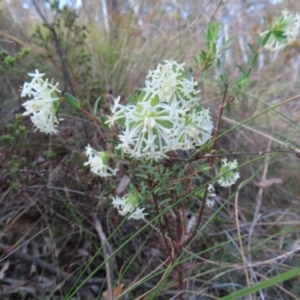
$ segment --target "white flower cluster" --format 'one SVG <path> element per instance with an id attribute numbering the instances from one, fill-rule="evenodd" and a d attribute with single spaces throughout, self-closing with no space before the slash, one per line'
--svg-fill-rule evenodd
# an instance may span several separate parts
<path id="1" fill-rule="evenodd" d="M 88 161 L 83 165 L 90 165 L 91 171 L 93 173 L 97 175 L 102 177 L 115 176 L 118 169 L 113 169 L 108 165 L 109 163 L 110 154 L 106 152 L 98 152 L 88 145 L 86 148 L 86 156 L 88 157 Z"/>
<path id="2" fill-rule="evenodd" d="M 225 158 L 220 161 L 222 161 L 222 165 L 220 171 L 220 177 L 218 180 L 219 185 L 223 187 L 228 187 L 234 184 L 235 184 L 236 180 L 240 178 L 240 175 L 238 171 L 233 171 L 237 169 L 238 165 L 238 163 L 236 159 L 232 162 L 228 162 L 227 158 Z"/>
<path id="3" fill-rule="evenodd" d="M 56 94 L 61 92 L 57 87 L 58 83 L 54 85 L 48 82 L 48 79 L 44 80 L 42 78 L 45 74 L 40 73 L 37 69 L 34 73 L 28 73 L 29 76 L 33 77 L 31 82 L 25 82 L 21 93 L 21 97 L 29 96 L 34 98 L 27 101 L 23 104 L 27 111 L 22 115 L 26 116 L 32 114 L 31 119 L 34 124 L 40 131 L 45 133 L 54 134 L 58 133 L 56 127 L 60 121 L 56 117 L 59 104 L 59 99 Z"/>
<path id="4" fill-rule="evenodd" d="M 270 28 L 270 29 L 262 33 L 261 36 L 263 38 L 269 35 L 268 41 L 264 46 L 265 49 L 272 51 L 277 51 L 282 49 L 296 40 L 299 34 L 300 30 L 300 14 L 294 14 L 296 15 L 290 14 L 287 10 L 283 10 L 280 18 L 276 19 L 274 23 Z"/>
<path id="5" fill-rule="evenodd" d="M 132 194 L 128 194 L 127 196 L 121 198 L 119 197 L 112 197 L 113 201 L 112 202 L 113 205 L 118 211 L 122 216 L 127 216 L 125 215 L 130 214 L 129 218 L 127 219 L 134 219 L 138 220 L 140 219 L 144 219 L 147 214 L 148 216 L 148 213 L 143 213 L 144 208 L 140 209 L 138 206 L 138 199 L 137 195 Z"/>
<path id="6" fill-rule="evenodd" d="M 240 175 L 238 171 L 234 171 L 237 169 L 238 165 L 237 159 L 232 162 L 228 162 L 226 157 L 225 158 L 221 160 L 222 164 L 219 173 L 220 176 L 217 182 L 220 186 L 224 187 L 228 187 L 234 184 L 239 177 L 240 179 Z M 207 208 L 211 208 L 214 206 L 216 194 L 215 193 L 215 189 L 213 185 L 209 183 L 207 191 L 206 204 Z"/>
<path id="7" fill-rule="evenodd" d="M 146 93 L 146 98 L 148 97 L 152 98 L 157 94 L 161 102 L 166 102 L 170 104 L 175 101 L 180 102 L 180 106 L 193 108 L 199 101 L 199 97 L 195 96 L 200 92 L 200 90 L 196 90 L 198 83 L 193 81 L 193 77 L 191 80 L 184 78 L 184 72 L 183 63 L 181 65 L 174 61 L 165 61 L 165 64 L 159 64 L 156 70 L 150 70 L 145 82 L 146 88 L 143 89 Z"/>
<path id="8" fill-rule="evenodd" d="M 120 143 L 117 147 L 122 150 L 124 154 L 128 154 L 132 157 L 149 159 L 157 161 L 166 156 L 167 151 L 184 150 L 193 149 L 204 144 L 211 138 L 213 126 L 208 110 L 196 104 L 201 99 L 196 95 L 200 92 L 196 88 L 197 84 L 191 79 L 184 78 L 183 66 L 174 61 L 167 61 L 162 65 L 158 65 L 157 69 L 149 72 L 145 85 L 146 85 L 139 97 L 136 104 L 132 104 L 125 106 L 120 104 L 120 98 L 115 99 L 115 103 L 111 108 L 112 116 L 108 117 L 107 123 L 111 126 L 116 122 L 126 129 L 119 135 Z"/>

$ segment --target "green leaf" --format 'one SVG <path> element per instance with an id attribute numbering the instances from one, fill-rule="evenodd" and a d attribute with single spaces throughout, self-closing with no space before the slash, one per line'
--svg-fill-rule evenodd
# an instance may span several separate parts
<path id="1" fill-rule="evenodd" d="M 137 100 L 135 101 L 131 101 L 130 104 L 137 105 L 137 103 L 142 102 L 145 100 L 146 93 L 147 92 L 143 91 L 138 94 L 134 95 Z M 133 98 L 132 100 L 134 100 Z"/>
<path id="2" fill-rule="evenodd" d="M 131 183 L 130 182 L 129 189 L 131 193 L 137 193 L 138 195 L 138 191 L 136 187 Z"/>
<path id="3" fill-rule="evenodd" d="M 126 118 L 124 117 L 125 118 L 121 118 L 117 120 L 116 121 L 120 126 L 125 127 Z"/>
<path id="4" fill-rule="evenodd" d="M 259 53 L 255 53 L 252 59 L 251 63 L 251 67 L 253 67 L 257 60 Z"/>
<path id="5" fill-rule="evenodd" d="M 67 102 L 72 106 L 76 108 L 80 109 L 80 104 L 78 99 L 72 95 L 67 93 L 65 93 L 64 96 Z"/>
<path id="6" fill-rule="evenodd" d="M 258 44 L 258 45 L 263 46 L 262 43 L 263 39 L 259 36 L 258 37 L 257 35 L 256 40 Z"/>
<path id="7" fill-rule="evenodd" d="M 117 141 L 113 140 L 105 140 L 105 143 L 109 143 L 114 145 L 118 145 L 119 143 Z"/>
<path id="8" fill-rule="evenodd" d="M 249 47 L 253 55 L 255 55 L 257 51 L 256 52 L 252 44 L 248 43 L 248 47 Z"/>
<path id="9" fill-rule="evenodd" d="M 247 79 L 249 77 L 252 71 L 252 68 L 249 68 L 245 75 Z"/>
<path id="10" fill-rule="evenodd" d="M 224 86 L 225 84 L 225 78 L 223 74 L 221 74 L 220 77 L 220 79 L 223 84 Z"/>
<path id="11" fill-rule="evenodd" d="M 207 63 L 203 69 L 202 68 L 203 71 L 208 69 L 212 64 L 213 63 Z"/>
<path id="12" fill-rule="evenodd" d="M 262 46 L 265 46 L 269 39 L 272 33 L 271 32 L 267 33 L 267 35 L 263 38 L 262 42 Z"/>
<path id="13" fill-rule="evenodd" d="M 265 288 L 267 288 L 273 286 L 277 284 L 281 284 L 284 281 L 288 280 L 292 278 L 300 275 L 300 268 L 298 268 L 286 272 L 268 279 L 264 280 L 264 281 L 254 285 L 250 287 L 245 288 L 237 292 L 235 292 L 227 296 L 221 298 L 221 300 L 229 300 L 242 299 L 242 297 L 255 293 Z"/>
<path id="14" fill-rule="evenodd" d="M 56 117 L 58 115 L 60 108 L 60 101 L 53 101 L 53 105 L 56 113 Z"/>
<path id="15" fill-rule="evenodd" d="M 99 118 L 105 128 L 105 129 L 109 130 L 110 128 L 108 124 L 104 122 L 108 121 L 107 120 L 105 116 L 100 116 Z"/>
<path id="16" fill-rule="evenodd" d="M 243 74 L 245 74 L 245 72 L 243 68 L 239 65 L 236 65 L 242 73 Z"/>
<path id="17" fill-rule="evenodd" d="M 101 96 L 100 97 L 99 96 L 95 102 L 93 110 L 93 114 L 95 117 L 97 112 L 99 101 L 100 103 Z"/>
<path id="18" fill-rule="evenodd" d="M 280 30 L 273 30 L 272 33 L 278 38 L 286 38 L 286 35 L 284 31 Z"/>
<path id="19" fill-rule="evenodd" d="M 143 92 L 137 91 L 134 92 L 134 93 L 129 96 L 128 100 L 128 104 L 132 105 L 136 105 L 140 96 Z"/>
<path id="20" fill-rule="evenodd" d="M 270 28 L 270 25 L 268 19 L 265 17 L 263 17 L 263 18 L 266 28 Z"/>
<path id="21" fill-rule="evenodd" d="M 199 64 L 199 61 L 201 61 L 201 58 L 199 56 L 195 56 L 193 57 L 196 63 Z"/>

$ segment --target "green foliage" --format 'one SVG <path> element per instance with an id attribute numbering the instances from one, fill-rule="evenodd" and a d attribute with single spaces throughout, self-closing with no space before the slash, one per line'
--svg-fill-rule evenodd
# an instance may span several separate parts
<path id="1" fill-rule="evenodd" d="M 0 141 L 1 145 L 11 146 L 13 144 L 14 138 L 13 136 L 9 134 L 4 134 L 6 135 L 2 135 L 0 138 Z"/>
<path id="2" fill-rule="evenodd" d="M 74 165 L 77 165 L 80 160 L 80 156 L 78 152 L 79 151 L 73 151 L 71 154 L 70 158 L 70 162 Z"/>
<path id="3" fill-rule="evenodd" d="M 13 56 L 9 55 L 0 45 L 0 68 L 2 68 L 5 70 L 11 69 L 15 66 L 16 62 L 17 62 L 27 57 L 30 52 L 29 49 L 25 48 L 24 48 L 19 52 Z"/>
<path id="4" fill-rule="evenodd" d="M 44 23 L 43 27 L 37 26 L 33 36 L 39 46 L 45 49 L 46 53 L 40 55 L 44 58 L 50 59 L 55 66 L 57 67 L 62 64 L 69 71 L 70 78 L 64 78 L 66 85 L 70 83 L 74 86 L 76 94 L 79 98 L 93 102 L 97 98 L 103 93 L 104 89 L 99 79 L 94 74 L 92 63 L 92 55 L 88 47 L 87 37 L 89 33 L 85 25 L 78 25 L 78 16 L 76 11 L 67 6 L 59 9 L 59 2 L 55 1 L 51 6 L 53 12 L 56 16 L 54 24 L 49 25 Z M 57 52 L 57 48 L 61 49 L 61 53 Z M 66 76 L 66 74 L 61 75 Z"/>
<path id="5" fill-rule="evenodd" d="M 219 23 L 208 23 L 207 29 L 204 34 L 205 38 L 205 42 L 206 50 L 202 50 L 200 54 L 194 58 L 198 66 L 199 70 L 203 71 L 209 69 L 215 62 L 217 68 L 220 68 L 221 64 L 220 58 L 226 49 L 228 49 L 230 40 L 224 40 L 220 46 L 219 42 L 222 25 Z"/>
<path id="6" fill-rule="evenodd" d="M 47 150 L 45 150 L 44 153 L 47 159 L 48 160 L 52 160 L 56 158 L 57 158 L 57 154 L 51 149 Z"/>
<path id="7" fill-rule="evenodd" d="M 19 143 L 24 136 L 25 132 L 26 132 L 26 128 L 24 125 L 20 124 L 19 125 L 19 121 L 14 122 L 16 123 L 8 123 L 6 126 L 6 131 L 5 129 L 6 134 L 4 134 L 1 136 L 0 137 L 0 144 L 1 144 L 8 147 L 12 146 L 14 144 Z"/>
<path id="8" fill-rule="evenodd" d="M 7 166 L 8 172 L 13 172 L 18 170 L 22 168 L 26 165 L 26 161 L 27 162 L 25 157 L 20 157 L 16 155 L 13 155 L 7 162 Z"/>

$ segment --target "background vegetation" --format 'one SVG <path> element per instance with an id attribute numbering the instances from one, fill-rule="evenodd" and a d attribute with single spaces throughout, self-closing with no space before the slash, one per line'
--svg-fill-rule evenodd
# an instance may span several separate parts
<path id="1" fill-rule="evenodd" d="M 107 1 L 67 2 L 65 7 L 44 1 L 2 1 L 0 5 L 0 250 L 0 299 L 177 299 L 176 264 L 166 264 L 167 252 L 157 224 L 129 221 L 120 225 L 123 219 L 112 209 L 110 197 L 119 189 L 126 190 L 126 181 L 135 181 L 134 170 L 123 168 L 116 180 L 106 181 L 94 176 L 83 165 L 85 161 L 84 149 L 88 142 L 95 148 L 109 147 L 91 120 L 63 106 L 61 111 L 64 121 L 59 125 L 60 135 L 50 137 L 35 131 L 29 119 L 22 117 L 24 99 L 20 99 L 20 87 L 28 78 L 27 73 L 37 69 L 60 82 L 60 90 L 76 95 L 85 109 L 92 112 L 96 99 L 101 96 L 97 116 L 108 114 L 114 98 L 120 95 L 125 104 L 129 95 L 142 87 L 148 71 L 167 58 L 186 63 L 187 68 L 196 66 L 193 58 L 203 49 L 204 31 L 209 21 L 219 21 L 223 23 L 222 39 L 231 37 L 231 47 L 222 58 L 224 63 L 221 70 L 212 70 L 200 76 L 202 105 L 210 108 L 215 122 L 224 91 L 219 75 L 223 73 L 229 85 L 228 92 L 233 94 L 234 81 L 240 72 L 236 65 L 245 66 L 252 53 L 246 43 L 256 43 L 256 37 L 263 29 L 263 16 L 271 21 L 285 8 L 292 12 L 300 12 L 300 4 L 296 1 L 223 0 L 192 1 Z M 241 165 L 240 172 L 242 185 L 217 191 L 217 203 L 213 209 L 206 209 L 201 233 L 188 249 L 189 254 L 183 257 L 185 289 L 183 299 L 219 299 L 247 287 L 255 286 L 286 271 L 299 269 L 300 181 L 300 159 L 293 151 L 300 148 L 299 118 L 299 91 L 300 46 L 298 42 L 279 52 L 262 52 L 247 89 L 222 116 L 221 133 L 257 114 L 263 113 L 233 130 L 218 140 L 217 147 L 219 151 L 243 152 L 236 157 Z M 299 276 L 287 280 L 279 279 L 247 296 L 237 296 L 227 299 L 300 299 Z M 194 198 L 189 212 L 191 219 L 200 200 Z M 267 109 L 291 97 L 295 99 L 273 109 Z"/>

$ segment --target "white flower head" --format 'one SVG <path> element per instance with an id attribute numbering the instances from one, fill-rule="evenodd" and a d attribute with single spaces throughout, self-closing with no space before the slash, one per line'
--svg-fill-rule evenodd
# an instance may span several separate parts
<path id="1" fill-rule="evenodd" d="M 209 111 L 195 105 L 200 99 L 195 95 L 199 92 L 196 88 L 197 84 L 191 79 L 184 78 L 183 66 L 174 61 L 166 61 L 165 64 L 159 65 L 156 70 L 150 71 L 146 81 L 146 86 L 137 98 L 135 103 L 125 106 L 120 103 L 120 96 L 115 100 L 114 104 L 111 108 L 112 116 L 105 122 L 111 126 L 117 122 L 123 129 L 122 133 L 118 136 L 121 143 L 116 147 L 124 153 L 139 159 L 144 159 L 158 161 L 163 158 L 167 157 L 167 152 L 171 151 L 193 149 L 206 143 L 210 138 L 212 134 L 213 126 L 209 113 Z"/>
<path id="2" fill-rule="evenodd" d="M 149 214 L 143 212 L 144 208 L 142 208 L 142 209 L 138 207 L 139 202 L 138 195 L 134 194 L 135 193 L 131 193 L 121 198 L 119 197 L 112 197 L 113 201 L 112 202 L 113 205 L 118 211 L 122 216 L 130 215 L 128 219 L 134 219 L 138 220 L 140 219 L 144 219 L 146 215 L 148 215 Z"/>
<path id="3" fill-rule="evenodd" d="M 169 105 L 165 103 L 160 103 L 157 98 L 154 98 L 150 101 L 140 101 L 135 105 L 123 106 L 119 104 L 117 99 L 113 108 L 115 114 L 111 118 L 110 123 L 114 123 L 114 121 L 122 119 L 124 130 L 119 136 L 121 142 L 117 147 L 132 157 L 149 159 L 150 160 L 158 160 L 167 156 L 164 154 L 172 148 L 172 137 L 174 130 L 178 125 L 179 109 L 177 112 Z M 119 111 L 114 109 L 118 105 Z"/>
<path id="4" fill-rule="evenodd" d="M 25 116 L 32 114 L 31 119 L 33 123 L 40 131 L 45 133 L 54 134 L 58 133 L 58 130 L 56 128 L 59 122 L 56 116 L 59 108 L 59 99 L 56 94 L 61 92 L 57 87 L 58 83 L 54 85 L 49 83 L 48 79 L 44 80 L 41 78 L 45 75 L 40 73 L 37 69 L 36 72 L 27 74 L 32 77 L 33 77 L 32 81 L 28 83 L 26 82 L 24 83 L 21 94 L 21 98 L 22 97 L 28 96 L 33 98 L 25 102 L 23 105 L 27 110 L 22 114 Z"/>
<path id="5" fill-rule="evenodd" d="M 146 97 L 153 97 L 156 95 L 158 95 L 161 102 L 165 102 L 170 103 L 174 101 L 180 102 L 183 107 L 191 108 L 200 100 L 197 94 L 201 91 L 196 89 L 198 84 L 198 83 L 193 81 L 193 78 L 189 79 L 184 77 L 184 71 L 183 64 L 179 64 L 175 61 L 165 61 L 165 63 L 158 65 L 157 69 L 151 71 L 150 70 L 145 83 L 146 87 L 143 89 L 146 93 Z"/>
<path id="6" fill-rule="evenodd" d="M 177 144 L 180 148 L 185 149 L 192 149 L 196 146 L 201 146 L 207 142 L 211 138 L 213 129 L 213 124 L 210 117 L 209 110 L 207 109 L 203 109 L 199 111 L 193 110 L 193 111 L 182 116 L 181 123 L 177 130 Z"/>
<path id="7" fill-rule="evenodd" d="M 208 191 L 206 201 L 206 205 L 208 208 L 212 208 L 213 207 L 215 202 L 214 198 L 216 197 L 215 190 L 212 184 L 209 184 L 208 189 Z"/>
<path id="8" fill-rule="evenodd" d="M 268 36 L 268 40 L 264 46 L 265 49 L 272 51 L 277 51 L 282 49 L 296 40 L 299 34 L 300 30 L 300 14 L 294 14 L 296 15 L 291 14 L 285 9 L 282 13 L 281 17 L 276 19 L 271 27 L 260 35 L 263 39 Z"/>
<path id="9" fill-rule="evenodd" d="M 240 175 L 238 171 L 233 171 L 238 167 L 238 163 L 236 159 L 232 162 L 228 162 L 227 159 L 228 158 L 225 158 L 220 161 L 222 161 L 222 165 L 220 169 L 220 177 L 218 180 L 219 185 L 223 187 L 228 187 L 234 184 L 235 184 L 236 180 L 240 178 Z"/>
<path id="10" fill-rule="evenodd" d="M 110 154 L 106 152 L 97 151 L 88 145 L 86 148 L 86 156 L 88 157 L 88 161 L 83 165 L 89 165 L 92 173 L 102 177 L 115 176 L 118 169 L 114 169 L 108 166 L 109 162 Z"/>

